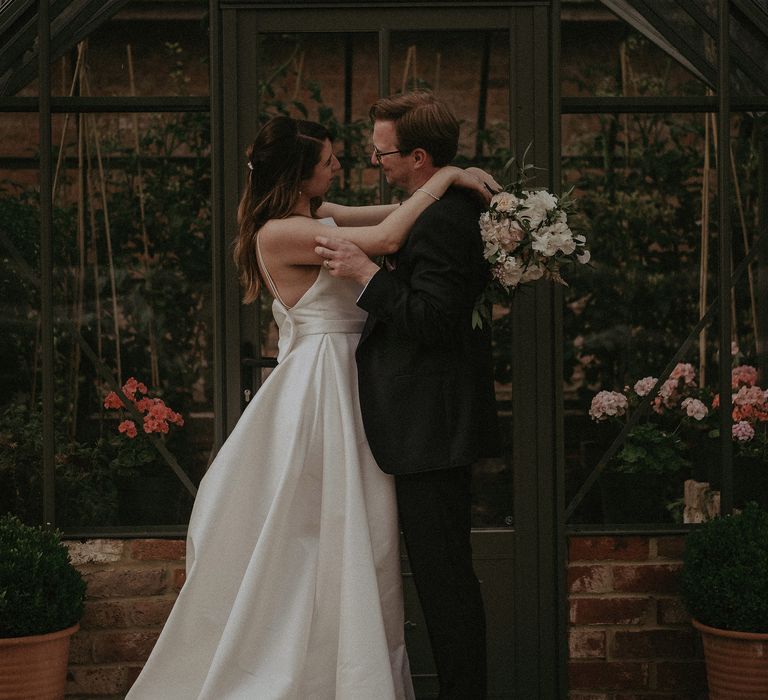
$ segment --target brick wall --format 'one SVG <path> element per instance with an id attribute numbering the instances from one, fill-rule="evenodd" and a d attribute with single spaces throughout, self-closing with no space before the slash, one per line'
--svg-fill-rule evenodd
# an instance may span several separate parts
<path id="1" fill-rule="evenodd" d="M 80 631 L 73 636 L 66 697 L 93 700 L 123 698 L 150 652 L 167 617 L 184 580 L 185 543 L 179 540 L 114 540 L 110 539 L 68 543 L 72 560 L 83 574 L 88 586 L 86 603 Z"/>
<path id="2" fill-rule="evenodd" d="M 579 537 L 570 538 L 568 575 L 569 597 L 570 700 L 639 700 L 643 698 L 694 700 L 705 697 L 705 671 L 700 643 L 678 594 L 678 586 L 684 537 Z"/>
<path id="3" fill-rule="evenodd" d="M 651 699 L 699 700 L 704 697 L 705 675 L 700 645 L 676 592 L 684 540 L 680 537 L 571 537 L 569 541 L 570 670 L 571 700 L 630 700 Z M 67 697 L 71 700 L 115 700 L 123 698 L 151 649 L 184 580 L 184 541 L 140 539 L 136 540 L 94 540 L 68 543 L 72 558 L 87 580 L 88 594 L 80 631 L 72 640 Z"/>

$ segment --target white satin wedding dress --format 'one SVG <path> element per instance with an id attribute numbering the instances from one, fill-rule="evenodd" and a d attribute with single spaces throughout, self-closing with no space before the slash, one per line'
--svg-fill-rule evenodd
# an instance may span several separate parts
<path id="1" fill-rule="evenodd" d="M 127 696 L 129 700 L 408 700 L 414 698 L 405 646 L 397 519 L 393 480 L 378 468 L 367 445 L 360 414 L 354 353 L 366 315 L 355 303 L 361 289 L 352 282 L 333 278 L 322 267 L 315 283 L 291 309 L 277 299 L 272 306 L 279 329 L 279 364 L 247 407 L 203 479 L 192 511 L 187 540 L 187 579 L 146 666 Z"/>

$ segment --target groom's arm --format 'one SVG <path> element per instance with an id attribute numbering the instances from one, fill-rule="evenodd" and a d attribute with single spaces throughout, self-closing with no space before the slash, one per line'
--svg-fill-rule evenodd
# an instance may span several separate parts
<path id="1" fill-rule="evenodd" d="M 478 227 L 479 209 L 464 199 L 453 196 L 452 200 L 428 207 L 414 226 L 406 245 L 410 274 L 407 280 L 376 265 L 354 244 L 339 238 L 319 237 L 316 252 L 330 261 L 330 275 L 357 280 L 364 288 L 357 304 L 383 322 L 392 324 L 400 335 L 429 345 L 438 345 L 454 341 L 463 324 L 470 324 L 474 295 L 479 292 L 473 279 L 477 276 L 476 246 L 481 246 Z"/>
<path id="2" fill-rule="evenodd" d="M 471 236 L 476 235 L 477 218 L 473 211 L 456 211 L 455 207 L 443 207 L 436 205 L 429 208 L 411 232 L 408 255 L 411 266 L 411 275 L 406 281 L 396 274 L 381 269 L 370 279 L 357 304 L 382 322 L 392 325 L 401 336 L 429 345 L 441 345 L 455 343 L 464 323 L 469 324 L 474 300 L 469 298 L 467 277 L 470 265 Z"/>

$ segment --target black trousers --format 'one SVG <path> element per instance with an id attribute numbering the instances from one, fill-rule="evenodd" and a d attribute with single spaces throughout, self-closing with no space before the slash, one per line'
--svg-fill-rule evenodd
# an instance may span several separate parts
<path id="1" fill-rule="evenodd" d="M 439 700 L 481 700 L 486 697 L 486 644 L 485 617 L 479 583 L 473 570 L 470 538 L 471 524 L 471 476 L 469 466 L 395 476 L 400 522 L 415 583 L 427 626 L 440 685 Z"/>

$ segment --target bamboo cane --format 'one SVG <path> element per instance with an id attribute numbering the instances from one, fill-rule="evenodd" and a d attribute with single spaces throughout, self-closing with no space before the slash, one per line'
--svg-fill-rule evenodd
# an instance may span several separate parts
<path id="1" fill-rule="evenodd" d="M 303 50 L 296 61 L 296 78 L 292 100 L 295 101 L 297 100 L 301 84 L 305 56 L 305 52 Z"/>
<path id="2" fill-rule="evenodd" d="M 620 45 L 620 64 L 622 87 L 622 92 L 625 97 L 629 95 L 628 87 L 630 70 L 628 60 L 626 46 L 626 42 L 622 41 Z M 624 132 L 625 171 L 628 172 L 630 165 L 629 134 L 629 115 L 625 113 L 621 115 Z"/>
<path id="3" fill-rule="evenodd" d="M 406 92 L 408 74 L 411 69 L 412 62 L 416 63 L 415 62 L 415 47 L 416 46 L 412 45 L 407 48 L 406 57 L 401 84 L 401 92 L 404 93 Z"/>
<path id="4" fill-rule="evenodd" d="M 749 253 L 750 247 L 747 232 L 747 227 L 745 214 L 741 196 L 741 191 L 736 167 L 735 156 L 732 148 L 729 148 L 734 189 L 742 234 L 745 255 Z M 755 341 L 755 350 L 757 353 L 757 346 L 756 346 L 758 334 L 757 308 L 753 268 L 750 264 L 747 269 L 748 285 L 750 297 L 753 334 Z"/>
<path id="5" fill-rule="evenodd" d="M 147 293 L 151 292 L 151 280 L 149 272 L 149 238 L 146 224 L 145 197 L 143 181 L 143 171 L 141 165 L 138 120 L 138 115 L 133 112 L 132 117 L 134 132 L 134 145 L 137 161 L 137 182 L 143 250 L 142 267 Z M 148 330 L 150 350 L 151 380 L 153 386 L 160 387 L 158 351 L 153 311 L 150 306 L 148 325 Z M 128 66 L 130 90 L 131 96 L 136 96 L 131 44 L 126 45 Z"/>
<path id="6" fill-rule="evenodd" d="M 709 184 L 711 164 L 710 159 L 710 120 L 705 114 L 704 151 L 704 162 L 702 178 L 701 227 L 699 297 L 699 318 L 701 319 L 706 312 L 707 304 L 709 230 L 710 198 Z M 707 365 L 706 346 L 707 329 L 704 325 L 699 335 L 699 381 L 701 386 L 705 386 Z"/>
<path id="7" fill-rule="evenodd" d="M 84 115 L 80 114 L 78 118 L 78 144 L 77 148 L 78 164 L 77 232 L 78 264 L 77 271 L 73 283 L 73 323 L 76 335 L 81 334 L 84 297 L 85 265 L 85 195 L 83 183 L 85 169 L 84 158 L 85 123 Z M 69 385 L 71 398 L 70 402 L 71 412 L 69 419 L 68 432 L 70 439 L 74 439 L 76 433 L 79 398 L 79 380 L 81 356 L 79 343 L 73 342 L 71 352 Z"/>
<path id="8" fill-rule="evenodd" d="M 98 238 L 98 229 L 96 219 L 96 206 L 97 196 L 93 170 L 93 155 L 89 138 L 85 140 L 86 151 L 86 174 L 89 220 L 91 235 L 91 253 L 93 264 L 93 272 L 94 284 L 97 355 L 100 363 L 104 364 L 101 294 L 101 281 L 99 271 Z M 103 381 L 97 372 L 96 383 L 99 396 L 103 394 Z M 102 402 L 99 402 L 99 411 L 102 416 L 104 409 Z M 99 420 L 100 430 L 103 430 L 103 421 Z"/>
<path id="9" fill-rule="evenodd" d="M 730 164 L 732 170 L 734 185 L 734 193 L 736 197 L 737 207 L 739 214 L 743 241 L 745 248 L 745 255 L 749 253 L 749 244 L 747 236 L 747 229 L 743 206 L 741 200 L 740 188 L 735 167 L 735 158 L 732 147 L 729 143 Z M 754 290 L 754 282 L 751 264 L 747 269 L 748 280 L 748 284 L 750 295 L 751 313 L 753 328 L 753 334 L 756 339 L 757 335 L 757 321 L 756 300 Z M 737 341 L 735 297 L 732 294 L 732 315 L 733 323 L 732 334 L 735 341 Z M 711 115 L 713 126 L 713 140 L 715 149 L 717 149 L 717 131 L 715 127 L 715 114 Z M 726 206 L 728 203 L 721 203 L 721 206 Z"/>
<path id="10" fill-rule="evenodd" d="M 94 115 L 90 115 L 90 131 L 92 135 L 98 168 L 100 189 L 104 221 L 105 239 L 107 250 L 107 258 L 109 274 L 112 311 L 115 342 L 115 367 L 118 383 L 122 385 L 121 343 L 119 321 L 119 313 L 117 299 L 116 279 L 109 212 L 108 200 L 106 195 L 107 185 L 100 145 L 100 135 Z M 83 72 L 83 87 L 89 94 L 90 88 L 87 72 Z"/>
<path id="11" fill-rule="evenodd" d="M 64 144 L 67 128 L 69 123 L 70 113 L 66 113 L 64 119 L 57 160 L 54 174 L 52 192 L 52 199 L 55 199 L 57 190 L 59 173 L 63 162 Z M 73 96 L 75 87 L 79 79 L 80 73 L 82 66 L 82 60 L 84 53 L 84 48 L 87 43 L 87 40 L 78 44 L 78 56 L 69 92 L 69 96 Z"/>
<path id="12" fill-rule="evenodd" d="M 413 45 L 412 74 L 411 89 L 413 90 L 417 88 L 418 86 L 417 53 L 417 49 L 416 45 Z"/>

